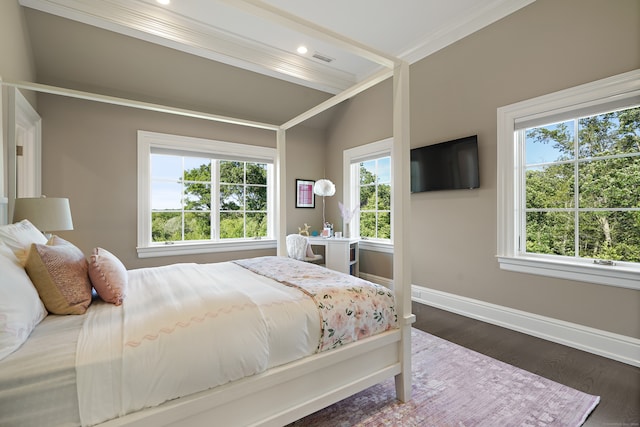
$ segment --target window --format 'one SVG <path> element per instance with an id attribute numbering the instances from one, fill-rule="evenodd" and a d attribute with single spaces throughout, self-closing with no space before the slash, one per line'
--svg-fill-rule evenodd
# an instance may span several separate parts
<path id="1" fill-rule="evenodd" d="M 391 156 L 386 156 L 353 164 L 359 168 L 357 172 L 359 176 L 358 182 L 360 214 L 359 223 L 360 238 L 391 239 L 391 160 Z"/>
<path id="2" fill-rule="evenodd" d="M 139 201 L 138 220 L 139 224 L 138 241 L 138 252 L 140 257 L 204 252 L 251 249 L 273 246 L 274 217 L 271 213 L 273 204 L 272 186 L 274 170 L 275 149 L 140 131 L 138 137 Z"/>
<path id="3" fill-rule="evenodd" d="M 348 224 L 351 237 L 358 237 L 365 240 L 361 243 L 362 248 L 384 251 L 391 251 L 392 235 L 392 221 L 391 217 L 392 195 L 391 153 L 392 139 L 388 139 L 344 151 L 344 185 L 345 207 L 353 211 L 354 207 L 358 207 L 352 221 Z"/>
<path id="4" fill-rule="evenodd" d="M 498 258 L 502 269 L 640 289 L 640 191 L 640 111 L 640 87 L 637 71 L 498 109 L 498 225 Z"/>

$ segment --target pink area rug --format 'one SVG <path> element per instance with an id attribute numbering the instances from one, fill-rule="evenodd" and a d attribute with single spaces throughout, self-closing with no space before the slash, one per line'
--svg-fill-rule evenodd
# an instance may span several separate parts
<path id="1" fill-rule="evenodd" d="M 404 405 L 395 399 L 394 379 L 389 379 L 320 411 L 294 422 L 290 426 L 350 427 L 355 426 L 443 426 L 486 426 L 490 427 L 509 426 L 580 426 L 599 403 L 600 398 L 573 389 L 418 330 L 412 329 L 413 399 Z"/>

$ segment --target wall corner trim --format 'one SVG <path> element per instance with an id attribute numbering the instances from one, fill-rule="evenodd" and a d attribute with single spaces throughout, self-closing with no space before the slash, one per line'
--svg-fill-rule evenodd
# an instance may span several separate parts
<path id="1" fill-rule="evenodd" d="M 640 339 L 613 333 L 581 325 L 510 308 L 415 285 L 412 285 L 412 297 L 413 301 L 448 311 L 468 317 L 571 347 L 615 360 L 640 368 Z"/>

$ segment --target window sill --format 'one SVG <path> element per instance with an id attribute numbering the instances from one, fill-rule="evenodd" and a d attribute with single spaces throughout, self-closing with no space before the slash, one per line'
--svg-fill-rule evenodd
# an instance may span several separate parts
<path id="1" fill-rule="evenodd" d="M 579 281 L 619 287 L 640 290 L 640 269 L 623 265 L 605 266 L 593 264 L 589 264 L 586 262 L 570 262 L 559 260 L 541 259 L 534 257 L 515 257 L 497 256 L 501 269 L 511 271 Z"/>
<path id="2" fill-rule="evenodd" d="M 175 256 L 222 252 L 273 249 L 277 248 L 277 241 L 274 239 L 259 239 L 257 240 L 235 240 L 226 242 L 179 244 L 159 245 L 144 247 L 137 247 L 138 258 L 147 258 L 167 256 Z"/>
<path id="3" fill-rule="evenodd" d="M 365 240 L 361 239 L 359 242 L 359 249 L 363 250 L 394 254 L 393 253 L 394 247 L 392 243 L 388 242 L 379 241 L 373 240 Z"/>

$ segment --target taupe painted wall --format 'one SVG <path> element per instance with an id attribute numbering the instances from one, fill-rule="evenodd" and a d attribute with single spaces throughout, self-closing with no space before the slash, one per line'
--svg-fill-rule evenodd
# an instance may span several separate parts
<path id="1" fill-rule="evenodd" d="M 343 150 L 378 141 L 391 137 L 393 132 L 393 108 L 392 99 L 393 91 L 390 79 L 352 99 L 346 101 L 339 105 L 327 133 L 326 165 L 327 177 L 336 184 L 336 194 L 332 197 L 327 199 L 327 220 L 336 224 L 342 224 L 338 205 L 338 201 L 344 201 L 344 193 L 343 189 L 344 181 L 342 174 L 343 162 Z M 392 278 L 393 259 L 391 254 L 370 251 L 360 250 L 360 272 L 366 273 L 385 278 Z"/>
<path id="2" fill-rule="evenodd" d="M 640 292 L 621 288 L 501 271 L 496 260 L 496 109 L 501 106 L 628 71 L 640 67 L 640 3 L 636 0 L 539 0 L 527 7 L 411 66 L 411 146 L 416 147 L 477 133 L 479 140 L 481 189 L 416 194 L 411 196 L 412 224 L 412 283 L 422 286 L 633 337 L 640 338 Z M 328 152 L 337 152 L 356 145 L 391 136 L 391 112 L 389 102 L 391 83 L 386 82 L 350 101 L 330 132 Z M 329 165 L 328 169 L 336 178 L 339 173 Z"/>
<path id="3" fill-rule="evenodd" d="M 298 227 L 303 228 L 304 224 L 308 224 L 311 230 L 320 230 L 322 226 L 322 198 L 315 195 L 315 208 L 295 208 L 295 179 L 317 180 L 322 178 L 324 170 L 324 156 L 325 152 L 324 133 L 318 130 L 300 125 L 286 131 L 287 143 L 286 160 L 287 180 L 286 184 L 287 192 L 287 233 L 298 233 Z"/>
<path id="4" fill-rule="evenodd" d="M 45 94 L 38 94 L 39 112 L 43 121 L 43 193 L 51 197 L 70 197 L 75 230 L 57 233 L 74 243 L 88 255 L 96 245 L 115 253 L 129 269 L 179 262 L 215 262 L 246 257 L 275 254 L 275 250 L 247 251 L 173 257 L 163 257 L 139 259 L 136 252 L 137 210 L 137 130 L 143 130 L 258 145 L 275 147 L 275 132 L 224 124 Z M 291 231 L 297 231 L 297 223 L 303 221 L 320 222 L 321 212 L 318 208 L 305 211 L 304 215 L 294 208 L 294 182 L 296 175 L 311 178 L 320 174 L 323 166 L 315 160 L 323 150 L 321 131 L 300 127 L 288 132 L 288 157 L 289 169 L 288 202 L 287 214 L 290 218 Z"/>

